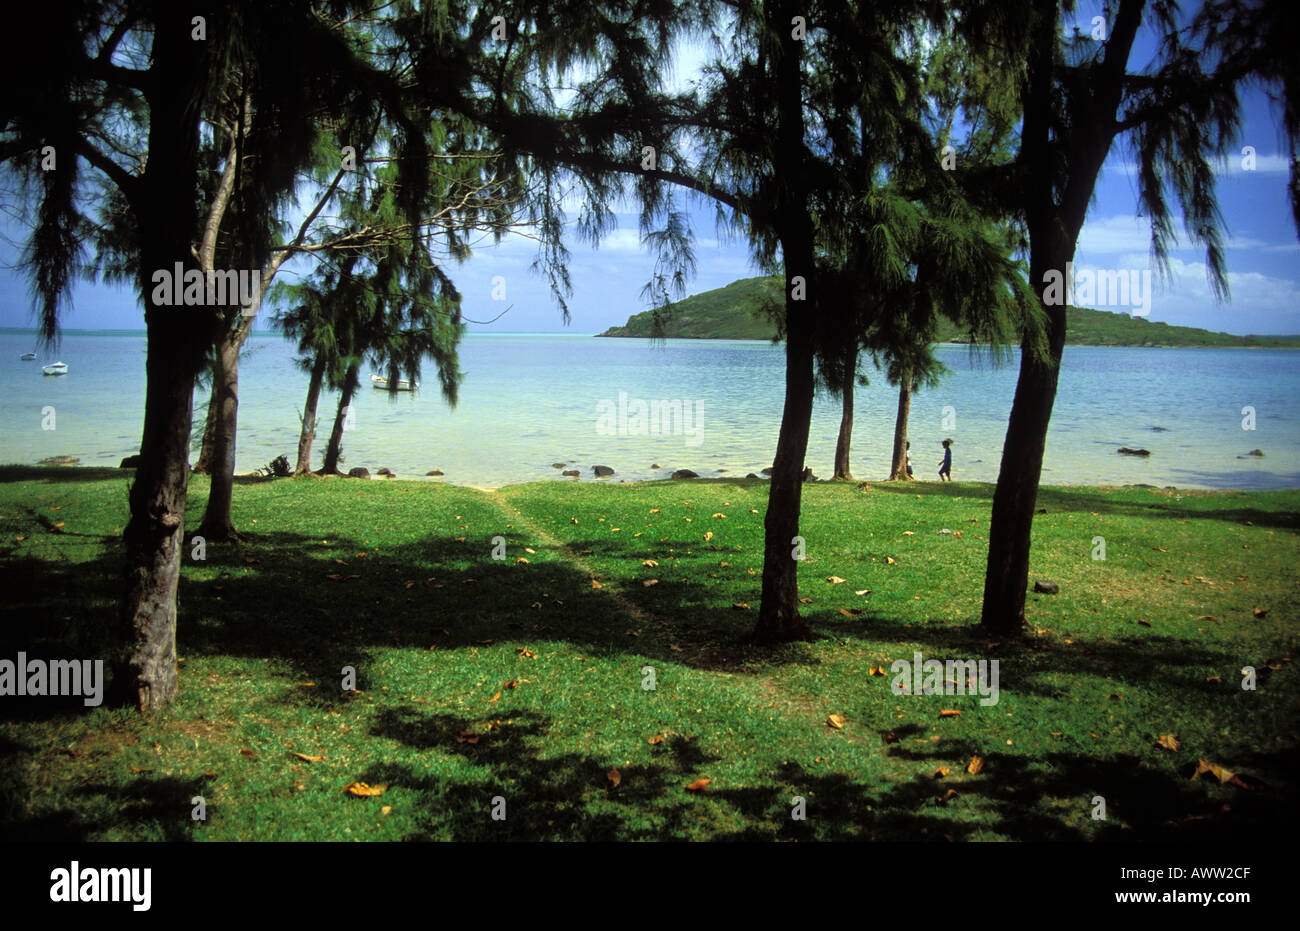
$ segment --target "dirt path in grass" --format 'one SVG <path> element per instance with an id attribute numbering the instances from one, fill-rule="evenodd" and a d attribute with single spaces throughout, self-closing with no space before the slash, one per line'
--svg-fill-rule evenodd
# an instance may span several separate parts
<path id="1" fill-rule="evenodd" d="M 826 714 L 814 697 L 789 690 L 770 669 L 756 670 L 748 667 L 756 658 L 749 647 L 742 642 L 693 641 L 681 633 L 679 626 L 670 619 L 646 610 L 627 598 L 614 582 L 601 582 L 599 590 L 602 596 L 642 632 L 642 644 L 654 641 L 667 646 L 676 660 L 694 668 L 716 672 L 745 683 L 748 689 L 760 696 L 774 708 L 806 725 L 817 720 L 824 720 Z M 501 494 L 490 494 L 489 501 L 516 529 L 525 531 L 555 551 L 559 557 L 593 581 L 598 581 L 596 571 L 580 554 L 530 519 Z"/>
<path id="2" fill-rule="evenodd" d="M 646 611 L 630 601 L 616 589 L 598 581 L 595 570 L 573 549 L 527 517 L 510 502 L 499 494 L 489 494 L 486 499 L 517 528 L 524 529 L 549 546 L 565 561 L 576 568 L 599 586 L 603 596 L 612 603 L 639 628 L 661 628 L 667 626 L 664 620 Z"/>

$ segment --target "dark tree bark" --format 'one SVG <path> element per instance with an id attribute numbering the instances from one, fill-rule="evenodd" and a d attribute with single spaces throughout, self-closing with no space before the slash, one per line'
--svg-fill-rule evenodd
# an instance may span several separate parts
<path id="1" fill-rule="evenodd" d="M 1022 346 L 1020 375 L 1011 412 L 992 509 L 981 625 L 991 636 L 1014 637 L 1024 629 L 1033 518 L 1047 435 L 1056 392 L 1066 330 L 1065 300 L 1050 307 L 1044 303 L 1048 270 L 1063 274 L 1072 259 L 1099 171 L 1120 125 L 1116 118 L 1122 95 L 1122 82 L 1145 0 L 1122 0 L 1116 15 L 1101 68 L 1091 82 L 1091 95 L 1071 113 L 1071 133 L 1063 154 L 1052 149 L 1051 126 L 1055 116 L 1054 72 L 1059 30 L 1059 7 L 1055 1 L 1042 0 L 1029 58 L 1021 155 L 1025 168 L 1022 194 L 1030 242 L 1030 279 L 1038 293 L 1040 310 L 1047 316 L 1048 359 L 1035 361 L 1027 346 Z M 1064 169 L 1066 180 L 1060 195 L 1053 183 Z"/>
<path id="2" fill-rule="evenodd" d="M 217 348 L 216 364 L 213 376 L 213 395 L 217 398 L 216 423 L 213 432 L 213 459 L 210 471 L 211 478 L 209 495 L 202 523 L 197 533 L 207 540 L 226 540 L 237 537 L 231 518 L 236 449 L 238 402 L 238 359 L 243 340 L 223 337 Z"/>
<path id="3" fill-rule="evenodd" d="M 220 393 L 215 380 L 210 389 L 206 415 L 204 422 L 204 430 L 199 457 L 192 467 L 194 473 L 206 474 L 211 472 L 215 458 L 215 434 L 218 421 L 218 412 Z"/>
<path id="4" fill-rule="evenodd" d="M 140 217 L 140 287 L 145 299 L 148 340 L 146 397 L 140 464 L 129 492 L 130 518 L 124 531 L 127 589 L 123 604 L 123 620 L 128 646 L 115 690 L 132 696 L 143 712 L 161 711 L 174 699 L 179 685 L 176 658 L 176 600 L 182 555 L 194 384 L 209 338 L 208 319 L 193 308 L 156 306 L 150 278 L 154 269 L 195 268 L 190 246 L 197 226 L 196 193 L 199 109 L 203 71 L 190 38 L 190 17 L 184 10 L 161 14 L 154 35 L 151 72 L 158 77 L 147 93 L 150 110 L 148 152 L 155 153 L 142 176 L 136 208 Z"/>
<path id="5" fill-rule="evenodd" d="M 1015 635 L 1025 624 L 1024 608 L 1027 594 L 1032 525 L 1048 428 L 1056 394 L 1066 328 L 1064 306 L 1043 308 L 1049 315 L 1050 358 L 1036 363 L 1029 352 L 1022 349 L 1020 372 L 1007 431 L 993 503 L 981 625 L 997 635 Z M 1047 266 L 1030 261 L 1038 282 Z"/>
<path id="6" fill-rule="evenodd" d="M 348 368 L 344 385 L 341 393 L 325 458 L 320 474 L 329 475 L 341 475 L 338 465 L 341 454 L 341 445 L 348 409 L 358 384 L 359 364 L 353 364 Z"/>
<path id="7" fill-rule="evenodd" d="M 907 474 L 907 450 L 911 401 L 913 386 L 912 372 L 906 369 L 899 381 L 899 396 L 898 401 L 889 481 L 908 480 L 912 477 Z"/>
<path id="8" fill-rule="evenodd" d="M 850 455 L 854 415 L 854 393 L 856 378 L 857 347 L 856 343 L 848 354 L 849 364 L 841 386 L 842 413 L 835 455 L 834 478 L 853 481 L 850 464 Z"/>
<path id="9" fill-rule="evenodd" d="M 760 610 L 753 636 L 755 643 L 771 643 L 810 638 L 812 633 L 798 613 L 798 561 L 794 558 L 795 538 L 798 534 L 803 472 L 815 390 L 814 349 L 814 316 L 819 298 L 814 273 L 814 232 L 808 206 L 803 160 L 804 138 L 801 62 L 802 43 L 789 37 L 789 21 L 799 11 L 790 3 L 766 3 L 765 14 L 771 21 L 771 27 L 785 36 L 776 69 L 777 105 L 777 152 L 774 164 L 776 215 L 785 269 L 786 367 L 786 392 L 765 517 L 764 559 Z M 795 300 L 795 277 L 803 278 L 807 300 Z"/>
<path id="10" fill-rule="evenodd" d="M 311 470 L 311 455 L 317 419 L 317 409 L 325 368 L 324 356 L 318 353 L 313 362 L 307 395 L 304 406 L 294 476 L 308 474 Z"/>

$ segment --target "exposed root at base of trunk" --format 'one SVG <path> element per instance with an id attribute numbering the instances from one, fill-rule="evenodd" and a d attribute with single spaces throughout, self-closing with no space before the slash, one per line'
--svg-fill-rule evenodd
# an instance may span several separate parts
<path id="1" fill-rule="evenodd" d="M 240 542 L 244 536 L 229 523 L 216 526 L 204 523 L 194 532 L 194 537 L 201 537 L 208 542 Z"/>
<path id="2" fill-rule="evenodd" d="M 805 622 L 796 627 L 773 632 L 755 632 L 748 638 L 747 643 L 758 646 L 768 646 L 794 642 L 812 642 L 821 639 Z"/>

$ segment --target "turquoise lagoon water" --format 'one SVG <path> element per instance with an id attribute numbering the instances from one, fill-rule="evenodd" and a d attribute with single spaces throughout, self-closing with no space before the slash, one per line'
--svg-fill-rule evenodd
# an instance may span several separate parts
<path id="1" fill-rule="evenodd" d="M 644 340 L 604 339 L 578 334 L 470 334 L 461 346 L 460 363 L 465 375 L 458 407 L 450 409 L 435 388 L 393 398 L 369 386 L 367 369 L 344 442 L 344 467 L 390 468 L 403 478 L 420 478 L 436 467 L 449 482 L 482 487 L 561 477 L 551 464 L 562 462 L 590 479 L 596 463 L 616 469 L 613 481 L 659 479 L 682 467 L 706 477 L 755 473 L 772 463 L 783 397 L 783 349 L 762 342 L 674 340 L 655 346 Z M 1047 448 L 1043 483 L 1263 489 L 1300 486 L 1300 351 L 1282 350 L 1067 347 Z M 19 355 L 37 348 L 32 332 L 0 331 L 0 462 L 29 464 L 57 454 L 77 456 L 83 465 L 113 465 L 138 449 L 144 397 L 144 334 L 67 332 L 57 353 L 70 374 L 46 378 L 39 369 L 50 357 L 20 362 Z M 939 346 L 938 356 L 952 371 L 938 388 L 914 396 L 910 429 L 914 468 L 918 478 L 935 478 L 944 436 L 954 438 L 953 475 L 956 480 L 995 481 L 1016 378 L 1016 355 L 1000 367 L 965 346 Z M 276 335 L 253 335 L 242 368 L 237 470 L 250 472 L 281 454 L 294 457 L 307 376 L 295 367 L 293 346 Z M 857 395 L 851 470 L 858 479 L 880 480 L 887 474 L 897 393 L 875 372 Z M 818 396 L 806 463 L 821 477 L 830 475 L 840 415 L 836 401 Z M 639 402 L 681 402 L 690 422 L 667 417 L 636 435 Z M 1116 454 L 1120 446 L 1147 448 L 1147 460 Z M 196 433 L 201 427 L 207 392 L 196 392 Z M 1255 408 L 1255 430 L 1243 430 L 1243 407 Z M 328 425 L 318 431 L 314 465 L 322 458 Z M 322 397 L 321 413 L 332 417 L 336 395 Z M 41 429 L 51 406 L 55 430 Z M 1265 457 L 1241 457 L 1259 447 Z"/>

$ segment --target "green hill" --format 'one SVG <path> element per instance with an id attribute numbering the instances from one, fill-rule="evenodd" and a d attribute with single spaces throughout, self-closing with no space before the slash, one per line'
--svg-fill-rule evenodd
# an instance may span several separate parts
<path id="1" fill-rule="evenodd" d="M 775 277 L 755 277 L 736 281 L 724 287 L 696 294 L 672 305 L 671 317 L 664 328 L 668 338 L 714 339 L 771 339 L 776 331 L 768 309 L 780 306 L 782 281 Z M 1072 306 L 1067 309 L 1067 345 L 1182 347 L 1251 347 L 1300 348 L 1300 336 L 1242 336 L 1157 322 L 1127 314 Z M 647 311 L 631 316 L 625 325 L 611 327 L 599 337 L 650 337 L 652 313 Z M 938 342 L 965 342 L 969 339 L 945 319 L 938 334 Z"/>
<path id="2" fill-rule="evenodd" d="M 771 339 L 775 332 L 775 325 L 764 308 L 768 306 L 780 308 L 782 299 L 782 280 L 774 277 L 755 277 L 735 281 L 723 287 L 691 296 L 673 304 L 665 335 L 672 338 L 725 339 Z M 630 317 L 625 325 L 612 327 L 598 336 L 619 337 L 650 337 L 652 312 L 646 311 Z"/>

